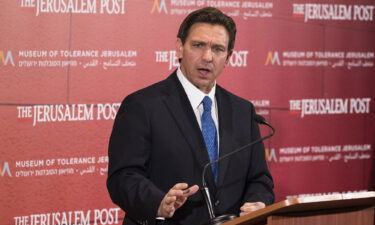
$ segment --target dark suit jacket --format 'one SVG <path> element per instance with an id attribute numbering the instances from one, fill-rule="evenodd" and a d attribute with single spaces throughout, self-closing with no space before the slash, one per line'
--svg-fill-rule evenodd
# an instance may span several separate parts
<path id="1" fill-rule="evenodd" d="M 139 224 L 154 224 L 159 205 L 167 191 L 177 183 L 186 182 L 190 186 L 196 184 L 201 186 L 202 178 L 202 170 L 205 164 L 209 162 L 209 158 L 199 126 L 187 96 L 174 71 L 167 79 L 129 95 L 124 99 L 116 117 L 109 145 L 109 167 L 107 185 L 111 197 L 114 203 L 120 206 L 126 213 L 124 224 L 128 225 Z M 274 202 L 273 181 L 266 164 L 263 143 L 254 146 L 220 162 L 218 184 L 214 183 L 213 175 L 211 170 L 207 170 L 206 180 L 210 189 L 216 215 L 227 213 L 238 214 L 243 203 L 261 201 L 268 205 Z M 253 121 L 254 109 L 251 103 L 230 93 L 217 85 L 216 91 L 219 119 L 219 151 L 220 157 L 260 137 L 258 125 Z M 199 192 L 189 198 L 185 204 L 175 212 L 173 218 L 167 219 L 165 224 L 197 225 L 209 218 L 202 194 Z"/>

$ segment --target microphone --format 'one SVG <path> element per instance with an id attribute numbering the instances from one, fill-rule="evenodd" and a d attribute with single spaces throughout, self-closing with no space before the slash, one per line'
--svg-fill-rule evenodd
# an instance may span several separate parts
<path id="1" fill-rule="evenodd" d="M 260 138 L 241 147 L 227 154 L 222 156 L 217 159 L 210 162 L 205 165 L 202 174 L 202 186 L 201 190 L 203 194 L 209 214 L 210 218 L 210 220 L 206 222 L 201 224 L 202 225 L 219 225 L 223 223 L 236 218 L 238 216 L 231 214 L 226 215 L 226 214 L 216 217 L 213 208 L 210 196 L 210 193 L 205 180 L 205 175 L 206 171 L 211 165 L 229 157 L 253 145 L 263 141 L 271 137 L 275 134 L 275 130 L 274 127 L 265 121 L 264 117 L 257 114 L 255 114 L 254 119 L 257 123 L 265 125 L 271 128 L 272 132 L 268 135 Z"/>

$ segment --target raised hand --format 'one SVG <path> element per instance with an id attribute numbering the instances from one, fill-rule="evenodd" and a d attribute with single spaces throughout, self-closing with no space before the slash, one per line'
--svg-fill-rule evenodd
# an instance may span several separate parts
<path id="1" fill-rule="evenodd" d="M 189 187 L 188 188 L 188 184 L 184 183 L 177 183 L 171 188 L 162 200 L 160 204 L 158 209 L 157 216 L 162 217 L 169 218 L 173 216 L 176 210 L 182 206 L 186 201 L 188 197 L 194 194 L 198 191 L 199 187 L 196 185 Z"/>

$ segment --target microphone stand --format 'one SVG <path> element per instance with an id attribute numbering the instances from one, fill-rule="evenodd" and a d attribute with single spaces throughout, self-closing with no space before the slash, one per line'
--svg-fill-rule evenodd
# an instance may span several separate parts
<path id="1" fill-rule="evenodd" d="M 215 163 L 217 163 L 221 160 L 225 159 L 251 146 L 271 137 L 275 134 L 275 130 L 274 127 L 265 121 L 264 117 L 263 117 L 259 115 L 255 114 L 254 119 L 257 123 L 262 124 L 268 126 L 272 130 L 271 134 L 268 135 L 262 138 L 256 140 L 243 146 L 236 150 L 208 163 L 204 166 L 202 178 L 202 186 L 201 190 L 203 194 L 207 207 L 210 218 L 209 221 L 203 223 L 200 225 L 218 225 L 223 224 L 223 223 L 236 218 L 238 216 L 231 214 L 226 214 L 216 217 L 213 208 L 210 196 L 210 193 L 206 183 L 205 178 L 206 169 L 210 166 Z"/>

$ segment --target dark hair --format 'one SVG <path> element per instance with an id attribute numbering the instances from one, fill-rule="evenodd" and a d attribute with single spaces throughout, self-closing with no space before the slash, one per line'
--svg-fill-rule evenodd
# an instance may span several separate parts
<path id="1" fill-rule="evenodd" d="M 196 23 L 208 23 L 214 25 L 220 25 L 224 26 L 227 31 L 229 35 L 228 51 L 231 51 L 234 47 L 236 32 L 236 25 L 232 18 L 226 15 L 217 8 L 210 7 L 207 7 L 191 12 L 184 20 L 180 26 L 177 37 L 181 39 L 183 45 L 184 44 L 189 33 L 190 28 Z"/>

